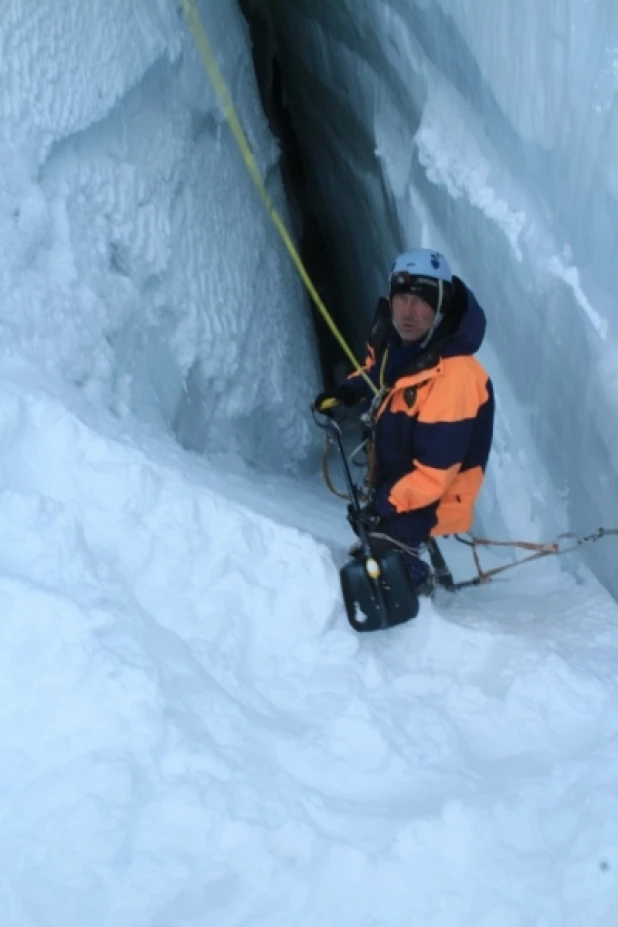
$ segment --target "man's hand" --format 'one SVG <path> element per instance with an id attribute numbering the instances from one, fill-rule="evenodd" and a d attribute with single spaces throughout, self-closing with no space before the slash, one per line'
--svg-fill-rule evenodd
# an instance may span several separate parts
<path id="1" fill-rule="evenodd" d="M 384 483 L 374 492 L 373 503 L 375 511 L 379 514 L 382 519 L 389 519 L 397 514 L 397 510 L 389 500 L 390 493 L 394 483 Z"/>
<path id="2" fill-rule="evenodd" d="M 358 523 L 360 522 L 367 532 L 372 532 L 379 529 L 382 521 L 376 510 L 373 502 L 369 502 L 364 506 L 357 510 L 350 504 L 347 509 L 348 515 L 348 520 L 356 534 L 358 535 Z"/>
<path id="3" fill-rule="evenodd" d="M 335 408 L 341 404 L 347 407 L 355 404 L 359 398 L 355 390 L 350 386 L 344 383 L 337 387 L 319 393 L 315 398 L 312 406 L 313 410 L 325 415 L 331 415 Z"/>

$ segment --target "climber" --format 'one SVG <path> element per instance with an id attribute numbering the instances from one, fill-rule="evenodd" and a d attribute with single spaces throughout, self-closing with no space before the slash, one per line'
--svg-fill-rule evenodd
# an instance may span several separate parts
<path id="1" fill-rule="evenodd" d="M 312 407 L 323 414 L 331 414 L 338 405 L 353 406 L 364 400 L 369 413 L 375 462 L 370 500 L 362 511 L 363 522 L 371 532 L 386 535 L 416 551 L 432 537 L 468 531 L 472 525 L 474 505 L 483 481 L 492 439 L 494 411 L 493 388 L 487 373 L 475 357 L 485 334 L 486 317 L 471 291 L 451 270 L 445 256 L 431 249 L 416 249 L 402 254 L 393 262 L 388 283 L 388 301 L 382 299 L 372 327 L 365 370 L 379 392 L 375 398 L 367 382 L 358 372 L 351 375 L 339 386 L 319 393 Z M 431 592 L 429 568 L 420 557 L 406 554 L 406 563 L 413 583 L 419 592 Z"/>

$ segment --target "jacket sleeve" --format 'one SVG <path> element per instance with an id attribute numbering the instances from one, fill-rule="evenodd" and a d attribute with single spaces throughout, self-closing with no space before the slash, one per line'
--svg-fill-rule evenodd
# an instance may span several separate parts
<path id="1" fill-rule="evenodd" d="M 469 368 L 459 366 L 441 376 L 437 377 L 430 386 L 429 393 L 418 415 L 415 431 L 415 453 L 410 472 L 392 485 L 383 487 L 376 498 L 376 506 L 380 515 L 384 517 L 425 507 L 442 498 L 460 469 L 469 446 L 472 432 L 480 406 L 487 398 L 487 390 Z"/>

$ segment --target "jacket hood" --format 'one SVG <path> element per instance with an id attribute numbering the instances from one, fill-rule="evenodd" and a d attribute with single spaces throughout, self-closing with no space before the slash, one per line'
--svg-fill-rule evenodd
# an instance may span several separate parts
<path id="1" fill-rule="evenodd" d="M 438 348 L 441 356 L 446 357 L 473 355 L 478 351 L 483 341 L 486 329 L 486 316 L 471 290 L 466 286 L 460 278 L 453 277 L 454 293 L 444 319 L 432 339 L 432 344 Z"/>
<path id="2" fill-rule="evenodd" d="M 459 277 L 453 277 L 453 295 L 444 317 L 423 353 L 437 358 L 469 355 L 473 355 L 479 350 L 484 338 L 486 327 L 486 316 L 473 293 Z M 392 347 L 401 345 L 401 339 L 392 325 L 389 301 L 382 297 L 378 304 L 369 343 L 380 353 L 387 344 Z"/>

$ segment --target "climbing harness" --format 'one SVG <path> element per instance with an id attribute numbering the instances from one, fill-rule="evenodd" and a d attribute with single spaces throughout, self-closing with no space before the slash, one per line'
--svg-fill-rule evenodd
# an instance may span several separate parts
<path id="1" fill-rule="evenodd" d="M 363 377 L 372 391 L 376 393 L 376 388 L 371 379 L 360 364 L 332 318 L 311 279 L 286 227 L 284 222 L 267 191 L 232 99 L 218 64 L 195 0 L 180 0 L 181 7 L 198 51 L 209 76 L 248 172 L 261 198 L 268 215 L 276 228 L 302 280 L 314 303 L 333 335 L 352 364 L 356 373 Z"/>
<path id="2" fill-rule="evenodd" d="M 438 546 L 435 538 L 430 538 L 427 543 L 417 548 L 413 548 L 383 532 L 377 531 L 369 531 L 369 539 L 388 542 L 391 546 L 408 555 L 418 556 L 427 550 L 431 560 L 433 574 L 438 584 L 452 591 L 457 591 L 465 588 L 489 584 L 495 576 L 519 566 L 551 555 L 563 555 L 574 551 L 587 544 L 593 543 L 605 536 L 618 535 L 618 529 L 607 529 L 601 527 L 589 535 L 580 535 L 574 532 L 561 533 L 551 542 L 508 541 L 487 539 L 468 532 L 467 536 L 455 534 L 455 539 L 471 549 L 477 575 L 471 579 L 455 582 Z M 511 547 L 530 552 L 529 554 L 510 563 L 486 570 L 482 567 L 477 548 L 494 546 L 499 547 Z M 328 468 L 328 455 L 333 443 L 331 438 L 327 435 L 322 463 L 322 472 L 325 483 L 330 492 L 343 500 L 350 501 L 350 494 L 338 491 L 334 486 Z M 370 501 L 372 483 L 365 478 L 363 485 L 365 489 L 356 489 L 359 502 L 364 503 Z M 352 462 L 369 441 L 367 438 L 349 457 Z M 365 465 L 367 470 L 376 465 L 368 460 Z"/>
<path id="3" fill-rule="evenodd" d="M 378 411 L 393 389 L 385 384 L 385 370 L 388 358 L 388 347 L 384 352 L 379 373 L 378 388 L 372 383 L 376 391 L 368 410 L 360 416 L 361 429 L 364 436 L 361 442 L 349 455 L 351 464 L 358 467 L 365 467 L 365 472 L 363 480 L 363 487 L 359 492 L 361 502 L 368 502 L 375 482 L 376 465 L 374 431 Z M 330 452 L 335 443 L 331 434 L 327 431 L 322 456 L 322 475 L 326 486 L 334 496 L 350 502 L 349 494 L 336 489 L 330 476 L 328 461 Z M 360 455 L 364 455 L 364 460 L 359 460 Z"/>
<path id="4" fill-rule="evenodd" d="M 335 446 L 331 436 L 328 433 L 325 438 L 322 456 L 321 469 L 324 482 L 330 492 L 337 497 L 345 501 L 351 501 L 351 497 L 348 492 L 342 492 L 336 489 L 330 476 L 329 464 L 328 462 L 331 449 Z M 363 497 L 359 500 L 362 502 L 366 501 Z"/>

